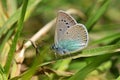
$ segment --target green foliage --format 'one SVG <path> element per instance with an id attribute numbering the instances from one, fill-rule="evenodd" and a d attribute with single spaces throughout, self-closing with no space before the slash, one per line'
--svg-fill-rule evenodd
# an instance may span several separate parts
<path id="1" fill-rule="evenodd" d="M 4 68 L 5 68 L 5 72 L 8 76 L 9 71 L 12 61 L 16 47 L 17 42 L 23 27 L 23 23 L 26 10 L 28 1 L 26 1 L 28 0 L 24 1 L 23 5 L 20 19 L 18 21 L 17 27 L 17 31 L 13 40 L 12 43 L 10 50 L 8 54 L 8 56 L 6 64 Z"/>
<path id="2" fill-rule="evenodd" d="M 46 0 L 22 0 L 24 1 L 14 0 L 11 1 L 7 0 L 1 0 L 0 3 L 2 7 L 0 7 L 0 80 L 8 80 L 8 76 L 10 80 L 31 80 L 29 79 L 38 80 L 94 80 L 92 79 L 101 80 L 118 80 L 120 79 L 119 74 L 119 70 L 120 56 L 119 52 L 120 52 L 120 23 L 119 16 L 120 18 L 119 4 L 120 0 L 100 0 L 94 1 L 96 0 L 80 0 L 76 1 L 72 0 L 52 0 L 54 1 Z M 33 49 L 33 47 L 28 48 L 24 54 L 25 59 L 23 59 L 22 65 L 21 63 L 17 63 L 16 58 L 15 56 L 17 52 L 17 48 L 21 49 L 21 45 L 18 45 L 24 40 L 28 39 L 35 34 L 40 29 L 49 22 L 56 17 L 56 14 L 58 10 L 66 10 L 71 9 L 79 11 L 78 12 L 79 16 L 75 15 L 73 16 L 78 19 L 85 24 L 89 32 L 89 43 L 87 47 L 88 48 L 86 48 L 80 52 L 75 53 L 68 55 L 61 56 L 59 55 L 54 55 L 54 53 L 50 48 L 51 45 L 54 41 L 53 35 L 54 30 L 52 29 L 47 33 L 39 40 L 37 40 L 40 47 L 39 49 L 40 51 L 35 56 L 35 49 Z M 21 72 L 20 74 L 16 76 L 17 72 L 19 72 L 18 65 L 21 67 Z M 81 15 L 82 17 L 81 13 L 85 15 L 86 19 L 82 20 Z M 110 62 L 110 66 L 109 64 L 105 62 Z M 55 28 L 54 25 L 53 28 Z"/>
<path id="3" fill-rule="evenodd" d="M 4 69 L 0 64 L 0 80 L 7 80 L 6 73 L 5 75 Z"/>
<path id="4" fill-rule="evenodd" d="M 86 23 L 87 28 L 88 26 L 88 31 L 90 31 L 94 25 L 105 12 L 110 2 L 110 0 L 105 0 L 100 8 L 100 9 L 97 10 L 96 13 L 91 16 Z"/>
<path id="5" fill-rule="evenodd" d="M 120 75 L 119 77 L 115 80 L 120 80 Z"/>

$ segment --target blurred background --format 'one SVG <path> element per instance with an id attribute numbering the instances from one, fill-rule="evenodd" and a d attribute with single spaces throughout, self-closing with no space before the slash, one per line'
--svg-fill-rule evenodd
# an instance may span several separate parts
<path id="1" fill-rule="evenodd" d="M 92 51 L 91 52 L 87 53 L 93 57 L 87 57 L 87 55 L 84 57 L 80 57 L 72 60 L 72 59 L 57 60 L 55 63 L 44 66 L 45 67 L 45 71 L 41 68 L 37 70 L 36 74 L 32 76 L 31 80 L 68 80 L 74 74 L 78 71 L 78 72 L 85 67 L 89 63 L 93 61 L 96 55 L 101 56 L 101 54 L 106 54 L 109 52 L 103 53 L 101 52 L 102 50 L 103 48 L 99 50 L 99 46 L 100 47 L 118 44 L 120 41 L 120 0 L 29 0 L 28 6 L 25 17 L 23 29 L 20 36 L 18 41 L 17 46 L 21 46 L 24 40 L 28 40 L 34 35 L 42 28 L 48 23 L 52 21 L 53 19 L 57 17 L 57 12 L 60 10 L 69 11 L 73 14 L 70 14 L 75 18 L 77 22 L 86 25 L 87 28 L 89 32 L 89 43 L 87 48 L 84 48 Z M 14 30 L 9 38 L 5 41 L 4 45 L 0 49 L 0 63 L 3 67 L 5 65 L 6 59 L 10 48 L 11 42 L 13 38 L 16 31 L 16 29 L 13 24 L 15 24 L 18 19 L 18 17 L 17 13 L 19 13 L 23 1 L 21 0 L 1 0 L 0 3 L 0 44 L 2 44 L 10 29 L 14 28 Z M 115 54 L 109 59 L 105 61 L 102 61 L 100 65 L 95 67 L 95 68 L 86 75 L 85 76 L 85 80 L 114 80 L 119 76 L 120 72 L 120 58 L 119 51 L 117 52 L 111 52 Z M 41 63 L 46 63 L 47 61 L 54 60 L 55 58 L 54 53 L 50 48 L 50 47 L 54 42 L 55 23 L 50 30 L 39 39 L 35 43 L 39 46 L 40 52 L 44 54 L 44 58 L 41 58 Z M 25 72 L 27 68 L 28 68 L 33 64 L 33 60 L 36 58 L 36 54 L 35 50 L 36 49 L 31 46 L 27 48 L 24 55 L 25 55 L 24 61 L 23 61 L 21 69 L 21 73 Z M 114 51 L 118 48 L 114 47 L 113 49 Z M 99 52 L 101 53 L 99 55 L 96 53 Z M 108 50 L 109 49 L 105 47 L 106 49 L 104 50 Z M 88 53 L 94 53 L 93 55 Z M 10 75 L 14 77 L 15 76 L 11 73 L 13 75 Z M 88 68 L 91 69 L 91 67 Z M 94 50 L 92 49 L 95 48 Z"/>

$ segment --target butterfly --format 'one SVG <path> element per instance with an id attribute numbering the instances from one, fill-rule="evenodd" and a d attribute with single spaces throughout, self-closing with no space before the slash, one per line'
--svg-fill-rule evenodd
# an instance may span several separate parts
<path id="1" fill-rule="evenodd" d="M 56 53 L 60 54 L 61 55 L 67 54 L 74 53 L 81 50 L 87 46 L 88 42 L 88 33 L 86 27 L 82 24 L 78 24 L 74 18 L 70 15 L 64 11 L 60 10 L 59 12 L 58 10 L 58 15 L 56 21 L 56 28 L 55 32 L 54 45 L 53 44 L 52 48 L 55 52 Z"/>

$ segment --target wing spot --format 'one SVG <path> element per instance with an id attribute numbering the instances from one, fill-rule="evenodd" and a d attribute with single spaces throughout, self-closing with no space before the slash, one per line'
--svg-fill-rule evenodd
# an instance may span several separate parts
<path id="1" fill-rule="evenodd" d="M 82 36 L 86 38 L 88 36 L 86 35 Z"/>
<path id="2" fill-rule="evenodd" d="M 70 26 L 67 26 L 67 28 L 70 28 Z"/>
<path id="3" fill-rule="evenodd" d="M 66 20 L 63 21 L 66 22 Z"/>
<path id="4" fill-rule="evenodd" d="M 68 24 L 67 22 L 66 24 Z"/>
<path id="5" fill-rule="evenodd" d="M 60 20 L 63 21 L 63 20 L 64 19 Z"/>
<path id="6" fill-rule="evenodd" d="M 68 33 L 69 32 L 65 33 L 68 34 Z"/>
<path id="7" fill-rule="evenodd" d="M 62 31 L 62 29 L 59 29 L 59 31 Z"/>

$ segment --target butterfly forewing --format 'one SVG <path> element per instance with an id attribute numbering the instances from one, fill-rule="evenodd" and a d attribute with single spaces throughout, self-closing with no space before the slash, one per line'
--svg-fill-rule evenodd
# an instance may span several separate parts
<path id="1" fill-rule="evenodd" d="M 65 35 L 63 35 L 66 31 L 66 30 L 72 26 L 77 24 L 77 23 L 70 15 L 65 12 L 60 10 L 58 13 L 57 19 L 56 22 L 57 20 L 56 25 L 55 38 L 55 44 L 59 44 L 57 43 L 62 40 L 60 39 Z"/>

